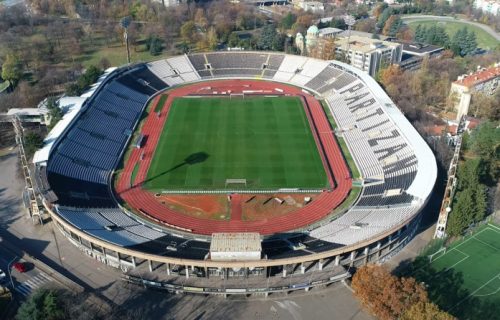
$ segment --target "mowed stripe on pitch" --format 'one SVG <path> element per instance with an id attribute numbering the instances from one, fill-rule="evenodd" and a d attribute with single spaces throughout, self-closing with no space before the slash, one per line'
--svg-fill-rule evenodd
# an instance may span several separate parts
<path id="1" fill-rule="evenodd" d="M 261 188 L 324 188 L 327 184 L 327 177 L 301 101 L 296 97 L 267 98 L 262 96 L 242 99 L 214 98 L 179 98 L 174 101 L 156 150 L 148 174 L 148 181 L 144 187 L 152 190 L 193 189 L 204 189 L 223 188 L 226 179 L 235 178 L 248 179 L 250 189 Z M 184 160 L 191 154 L 207 153 L 208 158 L 196 164 L 185 164 Z"/>

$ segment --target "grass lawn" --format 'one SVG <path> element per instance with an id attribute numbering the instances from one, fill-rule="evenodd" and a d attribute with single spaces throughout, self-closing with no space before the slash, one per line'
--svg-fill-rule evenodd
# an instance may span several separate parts
<path id="1" fill-rule="evenodd" d="M 421 25 L 427 27 L 437 24 L 440 26 L 444 27 L 450 38 L 451 39 L 457 31 L 465 26 L 469 31 L 471 30 L 475 32 L 478 46 L 484 49 L 493 49 L 499 45 L 498 41 L 493 37 L 487 33 L 483 30 L 473 25 L 468 24 L 457 21 L 442 21 L 425 20 L 419 21 L 408 22 L 409 27 L 414 31 L 418 25 Z"/>
<path id="2" fill-rule="evenodd" d="M 140 164 L 138 161 L 134 166 L 134 168 L 131 174 L 131 181 L 130 179 L 131 185 L 134 185 L 135 179 L 139 169 L 140 165 Z"/>
<path id="3" fill-rule="evenodd" d="M 336 136 L 336 139 L 342 151 L 343 156 L 347 163 L 352 175 L 352 179 L 360 179 L 361 175 L 348 148 L 344 138 Z M 321 104 L 325 113 L 326 114 L 332 128 L 335 130 L 337 126 L 333 117 L 326 102 L 321 100 Z"/>
<path id="4" fill-rule="evenodd" d="M 418 281 L 422 281 L 427 285 L 430 298 L 444 310 L 462 319 L 493 319 L 500 314 L 500 227 L 490 224 L 481 228 L 473 234 L 449 246 L 445 252 L 436 254 L 430 263 L 428 257 L 423 257 L 421 265 L 415 271 L 413 275 Z"/>
<path id="5" fill-rule="evenodd" d="M 144 188 L 155 191 L 166 190 L 202 190 L 225 189 L 226 179 L 246 179 L 248 190 L 267 190 L 281 188 L 325 188 L 328 184 L 327 176 L 301 101 L 298 97 L 277 97 L 211 98 L 178 98 L 174 100 L 148 172 Z M 227 188 L 246 188 L 242 185 L 231 185 Z"/>

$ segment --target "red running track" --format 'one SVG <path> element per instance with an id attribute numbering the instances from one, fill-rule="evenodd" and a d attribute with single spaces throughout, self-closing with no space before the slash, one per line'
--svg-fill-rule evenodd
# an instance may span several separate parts
<path id="1" fill-rule="evenodd" d="M 295 87 L 267 81 L 237 80 L 218 80 L 189 85 L 169 91 L 167 101 L 159 117 L 154 112 L 150 113 L 142 129 L 142 134 L 148 137 L 146 145 L 141 149 L 134 148 L 117 184 L 116 192 L 121 199 L 133 208 L 153 219 L 171 227 L 188 230 L 194 233 L 208 235 L 219 232 L 258 232 L 263 235 L 273 234 L 292 230 L 307 226 L 325 217 L 346 198 L 352 186 L 352 182 L 349 171 L 320 103 L 312 96 Z M 306 100 L 312 119 L 315 125 L 317 136 L 322 146 L 324 156 L 331 169 L 335 183 L 334 191 L 326 191 L 317 196 L 315 200 L 306 206 L 286 215 L 257 221 L 248 221 L 236 220 L 220 221 L 195 218 L 175 211 L 161 204 L 150 192 L 143 190 L 140 186 L 145 179 L 158 141 L 167 118 L 173 99 L 188 95 L 211 94 L 215 91 L 229 91 L 237 93 L 247 90 L 259 91 L 259 94 L 275 94 L 279 93 L 275 88 L 282 90 L 285 94 L 301 96 Z M 131 175 L 137 161 L 139 164 L 139 169 L 135 179 L 135 184 L 131 187 Z M 158 102 L 160 96 L 156 96 L 154 103 Z M 144 151 L 144 159 L 139 159 Z"/>

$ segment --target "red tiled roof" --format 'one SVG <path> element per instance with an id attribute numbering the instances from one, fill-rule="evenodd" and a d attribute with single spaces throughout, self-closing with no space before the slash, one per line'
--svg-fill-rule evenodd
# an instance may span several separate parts
<path id="1" fill-rule="evenodd" d="M 462 80 L 458 80 L 454 82 L 454 83 L 462 85 L 470 88 L 471 87 L 475 85 L 500 76 L 500 66 L 496 66 L 498 67 L 491 67 L 474 73 L 470 75 L 465 76 Z"/>

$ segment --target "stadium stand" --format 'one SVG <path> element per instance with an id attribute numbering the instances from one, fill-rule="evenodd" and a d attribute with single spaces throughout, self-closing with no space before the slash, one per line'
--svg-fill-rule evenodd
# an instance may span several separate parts
<path id="1" fill-rule="evenodd" d="M 173 86 L 202 79 L 221 78 L 262 77 L 299 86 L 314 93 L 326 102 L 338 126 L 334 134 L 344 139 L 361 173 L 360 185 L 365 185 L 356 203 L 340 216 L 330 217 L 303 230 L 265 238 L 262 244 L 263 261 L 276 260 L 272 267 L 285 274 L 292 262 L 333 259 L 336 265 L 344 263 L 352 264 L 359 251 L 366 252 L 366 262 L 371 251 L 379 250 L 376 259 L 381 259 L 397 249 L 412 233 L 418 223 L 420 211 L 427 201 L 436 177 L 435 159 L 425 143 L 372 78 L 340 62 L 328 62 L 305 57 L 263 52 L 221 52 L 178 56 L 113 71 L 101 81 L 63 133 L 56 139 L 47 162 L 37 164 L 39 180 L 45 194 L 50 191 L 57 196 L 45 200 L 52 201 L 56 219 L 65 233 L 70 225 L 80 234 L 79 242 L 87 236 L 111 244 L 117 253 L 120 247 L 170 259 L 189 259 L 193 266 L 198 261 L 203 264 L 209 252 L 210 239 L 147 221 L 118 206 L 110 187 L 110 176 L 123 154 L 126 145 L 147 103 L 156 93 Z M 186 263 L 186 276 L 195 271 L 195 267 L 189 268 Z M 398 245 L 392 245 L 395 239 L 400 239 Z M 344 250 L 346 246 L 352 246 L 352 251 Z"/>

